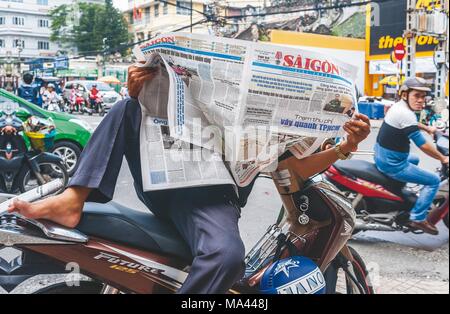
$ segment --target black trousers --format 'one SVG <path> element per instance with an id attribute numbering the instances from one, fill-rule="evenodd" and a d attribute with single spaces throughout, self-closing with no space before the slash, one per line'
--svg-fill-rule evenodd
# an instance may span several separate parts
<path id="1" fill-rule="evenodd" d="M 244 261 L 245 249 L 239 233 L 238 222 L 240 215 L 240 208 L 236 204 L 236 200 L 231 186 L 220 186 L 169 190 L 143 193 L 141 171 L 139 138 L 141 119 L 141 112 L 139 104 L 136 99 L 126 99 L 116 104 L 97 128 L 80 158 L 78 170 L 70 181 L 69 186 L 77 186 L 88 187 L 93 189 L 87 201 L 105 203 L 112 199 L 124 155 L 127 159 L 134 181 L 134 186 L 138 196 L 151 211 L 161 217 L 172 221 L 190 248 L 194 258 L 189 275 L 178 293 L 225 293 L 238 280 L 242 277 L 245 267 Z"/>

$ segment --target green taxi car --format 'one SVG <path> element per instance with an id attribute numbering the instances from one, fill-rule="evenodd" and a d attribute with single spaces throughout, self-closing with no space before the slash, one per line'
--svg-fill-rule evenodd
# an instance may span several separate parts
<path id="1" fill-rule="evenodd" d="M 75 116 L 69 114 L 58 112 L 51 112 L 43 109 L 3 89 L 0 89 L 0 106 L 8 104 L 12 104 L 28 111 L 33 115 L 43 118 L 52 118 L 56 126 L 57 134 L 55 138 L 55 144 L 52 152 L 60 156 L 66 164 L 69 175 L 73 175 L 76 169 L 80 155 L 92 135 L 93 130 L 87 122 L 80 119 Z"/>

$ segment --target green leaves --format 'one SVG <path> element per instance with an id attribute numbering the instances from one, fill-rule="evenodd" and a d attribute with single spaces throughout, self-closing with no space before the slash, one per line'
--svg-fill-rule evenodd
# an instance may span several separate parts
<path id="1" fill-rule="evenodd" d="M 62 44 L 66 46 L 70 45 L 76 47 L 80 54 L 101 54 L 104 50 L 108 53 L 114 53 L 118 51 L 122 53 L 121 44 L 128 42 L 129 38 L 127 22 L 119 11 L 113 7 L 111 0 L 107 0 L 105 5 L 86 3 L 81 3 L 77 5 L 62 5 L 57 7 L 50 12 L 50 16 L 52 20 L 52 28 L 51 40 Z"/>

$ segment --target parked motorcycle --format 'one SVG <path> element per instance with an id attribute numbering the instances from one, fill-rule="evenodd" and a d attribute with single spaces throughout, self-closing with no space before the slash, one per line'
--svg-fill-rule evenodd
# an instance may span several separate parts
<path id="1" fill-rule="evenodd" d="M 387 231 L 399 231 L 421 233 L 421 231 L 411 230 L 408 226 L 410 211 L 415 204 L 420 190 L 415 187 L 407 186 L 406 183 L 394 180 L 379 172 L 374 163 L 361 160 L 350 160 L 346 161 L 338 161 L 325 172 L 326 178 L 341 190 L 351 202 L 357 213 L 357 220 L 355 232 L 368 230 Z M 449 185 L 448 180 L 449 172 L 448 165 L 443 164 L 438 171 L 441 180 L 439 191 L 434 200 L 427 220 L 434 225 L 443 219 L 448 228 L 449 198 Z M 446 133 L 436 132 L 434 139 L 437 149 L 448 157 L 449 151 L 448 129 Z"/>
<path id="2" fill-rule="evenodd" d="M 15 194 L 21 192 L 25 192 L 35 187 L 46 183 L 56 178 L 61 178 L 67 183 L 68 175 L 63 160 L 56 155 L 32 148 L 29 151 L 23 137 L 18 133 L 24 130 L 22 119 L 25 120 L 31 117 L 30 113 L 24 109 L 12 110 L 7 109 L 4 113 L 2 110 L 0 117 L 0 130 L 8 126 L 11 130 L 8 134 L 3 132 L 0 136 L 0 189 L 2 193 Z"/>
<path id="3" fill-rule="evenodd" d="M 187 277 L 193 257 L 187 245 L 170 222 L 157 218 L 149 212 L 143 212 L 111 202 L 107 204 L 86 203 L 81 221 L 76 230 L 68 229 L 47 221 L 34 221 L 17 215 L 0 213 L 0 245 L 7 241 L 8 246 L 0 249 L 0 259 L 7 254 L 10 262 L 0 264 L 0 289 L 13 293 L 99 293 L 106 294 L 129 293 L 173 293 L 179 289 Z M 312 259 L 324 275 L 327 293 L 342 293 L 369 294 L 373 291 L 364 262 L 355 250 L 347 246 L 355 224 L 355 212 L 344 196 L 331 184 L 325 181 L 318 175 L 303 184 L 296 169 L 296 165 L 292 156 L 280 161 L 280 167 L 271 175 L 282 198 L 284 206 L 277 222 L 270 226 L 246 257 L 246 270 L 244 278 L 235 284 L 229 293 L 261 293 L 259 287 L 264 273 L 277 259 L 300 255 Z M 301 293 L 302 287 L 290 287 L 292 293 Z M 39 285 L 31 284 L 40 281 Z"/>

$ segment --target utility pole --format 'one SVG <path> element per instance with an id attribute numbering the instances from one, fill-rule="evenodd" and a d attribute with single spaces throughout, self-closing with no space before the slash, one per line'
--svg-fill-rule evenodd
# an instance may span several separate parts
<path id="1" fill-rule="evenodd" d="M 447 78 L 449 61 L 448 56 L 448 43 L 449 31 L 448 26 L 449 0 L 437 1 L 439 0 L 425 2 L 423 7 L 417 8 L 417 0 L 407 0 L 407 14 L 406 29 L 404 35 L 407 40 L 406 78 L 416 77 L 415 59 L 416 47 L 416 36 L 429 36 L 439 41 L 434 53 L 433 60 L 436 67 L 435 92 L 435 110 L 438 111 L 446 108 L 445 95 L 445 86 Z"/>
<path id="2" fill-rule="evenodd" d="M 103 77 L 104 69 L 105 71 L 106 56 L 106 52 L 108 48 L 107 44 L 106 46 L 106 41 L 109 39 L 105 37 L 104 39 L 103 37 L 103 49 L 102 54 L 101 67 L 99 69 L 98 74 L 98 78 Z"/>
<path id="3" fill-rule="evenodd" d="M 190 0 L 190 33 L 193 33 L 193 0 Z"/>
<path id="4" fill-rule="evenodd" d="M 440 110 L 445 109 L 447 105 L 445 99 L 445 91 L 446 83 L 448 75 L 449 59 L 448 43 L 449 33 L 448 21 L 449 7 L 449 0 L 443 0 L 444 4 L 441 10 L 442 20 L 446 20 L 446 31 L 443 35 L 439 40 L 438 46 L 433 56 L 437 69 L 435 84 L 435 103 L 436 107 L 435 110 Z"/>
<path id="5" fill-rule="evenodd" d="M 406 78 L 416 77 L 415 57 L 416 53 L 416 42 L 415 25 L 416 19 L 415 21 L 416 0 L 407 0 L 407 12 L 406 29 L 404 33 L 404 37 L 405 37 L 407 41 L 406 48 L 406 63 L 405 61 L 406 69 L 405 74 Z"/>
<path id="6" fill-rule="evenodd" d="M 18 65 L 17 70 L 18 68 L 18 74 L 21 75 L 21 54 L 23 50 L 23 43 L 21 39 L 19 39 L 17 43 L 18 57 Z"/>

